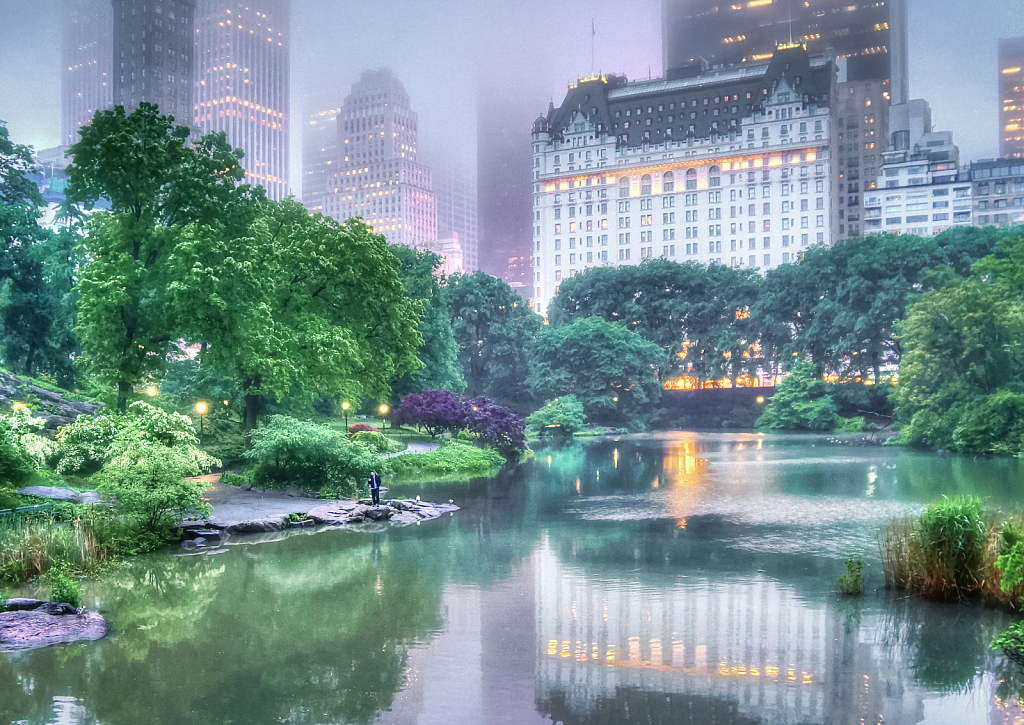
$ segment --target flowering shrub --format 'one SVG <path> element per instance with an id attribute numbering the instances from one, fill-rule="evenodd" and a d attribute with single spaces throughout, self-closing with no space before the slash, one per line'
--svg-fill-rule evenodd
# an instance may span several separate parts
<path id="1" fill-rule="evenodd" d="M 378 432 L 378 429 L 364 422 L 359 422 L 349 426 L 348 431 L 351 435 L 359 432 Z"/>

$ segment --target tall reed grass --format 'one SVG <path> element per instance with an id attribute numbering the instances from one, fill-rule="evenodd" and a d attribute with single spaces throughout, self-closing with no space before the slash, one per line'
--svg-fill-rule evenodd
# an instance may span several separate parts
<path id="1" fill-rule="evenodd" d="M 5 516 L 0 519 L 0 582 L 17 582 L 45 574 L 54 568 L 74 574 L 90 574 L 98 572 L 108 560 L 108 548 L 97 534 L 96 521 L 82 517 L 64 524 L 51 517 L 33 517 L 28 519 L 19 517 Z"/>

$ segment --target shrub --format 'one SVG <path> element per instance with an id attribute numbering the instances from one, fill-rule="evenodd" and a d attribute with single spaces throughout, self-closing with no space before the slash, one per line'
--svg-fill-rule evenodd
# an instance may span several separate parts
<path id="1" fill-rule="evenodd" d="M 166 411 L 139 400 L 128 407 L 128 412 L 106 452 L 105 459 L 108 464 L 119 465 L 129 465 L 149 453 L 152 445 L 174 450 L 185 465 L 186 475 L 195 475 L 208 472 L 212 465 L 219 465 L 219 461 L 201 450 L 196 432 L 192 422 L 186 415 Z"/>
<path id="2" fill-rule="evenodd" d="M 993 639 L 990 645 L 992 649 L 999 649 L 1003 651 L 1005 655 L 1019 664 L 1024 666 L 1024 620 L 1020 620 L 1011 624 L 1008 629 L 1003 632 Z"/>
<path id="3" fill-rule="evenodd" d="M 50 601 L 69 604 L 76 609 L 82 607 L 82 599 L 81 590 L 79 584 L 66 573 L 57 569 L 53 569 L 47 574 L 46 579 L 51 588 Z"/>
<path id="4" fill-rule="evenodd" d="M 849 555 L 846 560 L 845 564 L 846 572 L 838 578 L 838 582 L 840 590 L 844 595 L 853 596 L 858 596 L 862 594 L 863 590 L 863 575 L 864 563 L 860 556 Z"/>
<path id="5" fill-rule="evenodd" d="M 953 594 L 960 596 L 979 587 L 987 529 L 984 523 L 980 500 L 972 497 L 958 497 L 952 499 L 944 498 L 931 504 L 922 515 L 915 535 L 921 543 L 925 576 L 930 582 L 929 589 L 946 596 Z"/>
<path id="6" fill-rule="evenodd" d="M 390 439 L 385 435 L 378 431 L 359 431 L 351 436 L 351 440 L 371 447 L 382 453 L 390 452 Z"/>
<path id="7" fill-rule="evenodd" d="M 812 363 L 803 362 L 786 377 L 778 387 L 776 392 L 766 406 L 764 412 L 756 422 L 756 427 L 784 430 L 797 430 L 830 431 L 834 429 L 837 418 L 836 406 L 828 392 L 828 383 L 815 378 L 815 368 Z"/>
<path id="8" fill-rule="evenodd" d="M 525 422 L 522 417 L 505 407 L 497 405 L 486 398 L 468 399 L 469 412 L 468 430 L 479 435 L 481 444 L 494 446 L 503 457 L 509 458 L 526 449 Z"/>
<path id="9" fill-rule="evenodd" d="M 187 453 L 157 444 L 150 443 L 132 450 L 104 467 L 94 478 L 100 493 L 113 499 L 116 511 L 135 520 L 144 531 L 158 532 L 174 521 L 179 521 L 190 515 L 209 515 L 210 507 L 201 498 L 207 487 L 205 482 L 189 480 L 185 477 L 194 473 L 194 463 Z"/>
<path id="10" fill-rule="evenodd" d="M 542 435 L 547 432 L 559 432 L 571 435 L 586 427 L 587 422 L 583 406 L 574 395 L 564 395 L 547 402 L 526 419 L 526 426 L 539 431 Z"/>
<path id="11" fill-rule="evenodd" d="M 864 430 L 866 423 L 863 416 L 849 418 L 839 418 L 835 428 L 835 433 L 859 433 Z"/>
<path id="12" fill-rule="evenodd" d="M 53 444 L 39 434 L 44 426 L 44 419 L 34 417 L 26 406 L 17 406 L 8 414 L 0 416 L 0 475 L 10 483 L 19 484 L 28 479 L 36 470 L 44 468 L 48 456 L 52 453 Z"/>
<path id="13" fill-rule="evenodd" d="M 378 429 L 364 422 L 359 422 L 349 426 L 348 431 L 351 435 L 359 432 L 378 432 Z"/>
<path id="14" fill-rule="evenodd" d="M 116 418 L 110 415 L 88 416 L 82 415 L 73 423 L 60 429 L 56 436 L 55 469 L 62 474 L 73 473 L 92 474 L 103 465 L 107 450 L 118 430 Z"/>
<path id="15" fill-rule="evenodd" d="M 343 434 L 324 426 L 279 415 L 271 416 L 269 424 L 251 433 L 252 447 L 244 456 L 254 462 L 253 481 L 260 486 L 282 487 L 295 485 L 318 490 L 329 485 L 350 490 L 369 475 L 370 471 L 381 468 L 383 462 L 379 453 L 366 444 L 350 440 Z"/>
<path id="16" fill-rule="evenodd" d="M 388 465 L 391 471 L 397 474 L 429 473 L 436 474 L 448 474 L 485 472 L 504 465 L 505 459 L 494 449 L 478 447 L 452 441 L 432 452 L 399 456 L 389 460 Z"/>
<path id="17" fill-rule="evenodd" d="M 251 474 L 240 474 L 231 471 L 227 471 L 222 474 L 219 480 L 219 483 L 236 487 L 240 487 L 250 482 Z"/>
<path id="18" fill-rule="evenodd" d="M 986 453 L 1014 455 L 1024 451 L 1024 394 L 1012 392 L 1008 390 L 1000 390 L 993 394 L 983 397 L 966 407 L 958 425 L 953 431 L 952 437 L 953 449 L 966 453 Z"/>

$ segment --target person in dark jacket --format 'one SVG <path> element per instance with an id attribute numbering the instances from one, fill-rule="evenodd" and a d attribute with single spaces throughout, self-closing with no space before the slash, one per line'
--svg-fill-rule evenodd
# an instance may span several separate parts
<path id="1" fill-rule="evenodd" d="M 381 485 L 381 478 L 375 471 L 371 471 L 368 481 L 368 487 L 371 493 L 373 506 L 380 505 L 379 492 Z"/>

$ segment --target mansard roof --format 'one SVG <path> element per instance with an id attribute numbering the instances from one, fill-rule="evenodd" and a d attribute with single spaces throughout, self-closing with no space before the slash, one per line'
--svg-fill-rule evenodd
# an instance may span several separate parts
<path id="1" fill-rule="evenodd" d="M 739 121 L 761 110 L 781 84 L 787 84 L 794 100 L 809 105 L 825 106 L 829 104 L 835 78 L 835 64 L 830 56 L 811 58 L 802 46 L 779 47 L 769 62 L 747 64 L 705 71 L 693 77 L 670 80 L 665 78 L 633 82 L 621 75 L 598 76 L 582 79 L 571 85 L 560 107 L 548 111 L 547 120 L 553 138 L 562 139 L 582 117 L 595 132 L 615 137 L 620 145 L 635 147 L 647 142 L 659 143 L 668 139 L 707 138 L 712 132 L 725 133 L 738 127 Z"/>

